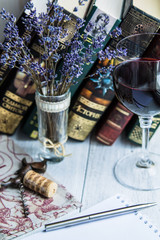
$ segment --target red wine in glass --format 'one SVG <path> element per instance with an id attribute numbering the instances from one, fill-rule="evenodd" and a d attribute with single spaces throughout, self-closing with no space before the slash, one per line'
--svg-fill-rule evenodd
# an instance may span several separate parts
<path id="1" fill-rule="evenodd" d="M 160 61 L 157 61 L 157 59 L 147 58 L 136 58 L 138 59 L 133 59 L 122 63 L 117 66 L 114 72 L 114 86 L 115 92 L 119 101 L 123 103 L 123 105 L 136 114 L 143 117 L 154 116 L 160 112 L 160 68 L 159 70 L 160 65 Z"/>

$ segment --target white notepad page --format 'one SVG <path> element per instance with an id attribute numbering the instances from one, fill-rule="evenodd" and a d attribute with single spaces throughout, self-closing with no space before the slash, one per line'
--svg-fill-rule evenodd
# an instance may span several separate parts
<path id="1" fill-rule="evenodd" d="M 126 214 L 120 216 L 98 221 L 93 222 L 63 229 L 47 232 L 40 232 L 32 235 L 22 239 L 27 240 L 45 240 L 43 239 L 51 240 L 55 239 L 56 240 L 63 240 L 61 239 L 70 240 L 98 240 L 96 239 L 105 240 L 143 240 L 141 239 L 148 240 L 160 240 L 160 231 L 147 220 L 140 212 L 136 213 Z M 116 195 L 98 204 L 87 210 L 83 211 L 81 215 L 117 208 L 124 207 L 127 203 L 122 196 Z"/>

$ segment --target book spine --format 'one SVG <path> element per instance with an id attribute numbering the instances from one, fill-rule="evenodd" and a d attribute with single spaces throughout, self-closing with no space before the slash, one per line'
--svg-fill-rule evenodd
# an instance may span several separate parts
<path id="1" fill-rule="evenodd" d="M 89 78 L 87 80 L 78 97 L 71 109 L 69 113 L 68 134 L 69 137 L 76 140 L 80 141 L 84 141 L 93 129 L 99 120 L 106 109 L 107 109 L 114 97 L 114 93 L 113 90 L 109 89 L 108 88 L 107 93 L 103 94 L 103 89 L 101 88 L 96 88 L 97 86 L 98 85 Z M 106 61 L 102 62 L 98 61 L 93 68 L 94 70 L 102 65 L 104 66 L 105 62 Z M 112 87 L 112 83 L 111 81 L 111 85 Z M 102 77 L 105 78 L 105 76 Z"/>
<path id="2" fill-rule="evenodd" d="M 142 130 L 140 126 L 138 118 L 137 117 L 135 121 L 134 119 L 134 123 L 132 123 L 131 127 L 129 123 L 129 126 L 127 126 L 127 136 L 130 141 L 136 144 L 141 145 L 142 143 Z M 154 115 L 152 122 L 152 124 L 149 131 L 149 140 L 151 139 L 160 125 L 160 114 L 159 114 L 155 116 Z"/>
<path id="3" fill-rule="evenodd" d="M 30 79 L 25 75 L 27 74 L 22 73 L 15 68 L 11 69 L 5 66 L 1 66 L 0 73 L 0 74 L 3 79 L 0 86 L 0 117 L 1 121 L 0 128 L 0 132 L 5 134 L 12 135 L 15 131 L 19 125 L 19 124 L 22 120 L 24 115 L 27 113 L 31 106 L 34 100 L 35 87 L 34 84 L 32 84 Z M 19 35 L 22 37 L 31 36 L 31 38 L 34 38 L 34 33 L 25 29 L 22 22 L 22 18 L 23 16 L 24 18 L 25 14 L 23 11 L 23 13 L 17 22 L 17 25 L 19 29 Z M 6 70 L 3 73 L 2 70 Z"/>
<path id="4" fill-rule="evenodd" d="M 30 109 L 34 101 L 35 87 L 35 85 L 27 75 L 22 72 L 12 69 L 14 70 L 10 71 L 6 79 L 4 89 L 3 87 L 4 92 L 1 94 L 0 105 L 0 117 L 1 121 L 0 128 L 0 132 L 6 134 L 10 135 L 14 134 L 15 131 L 19 125 L 25 115 Z M 31 51 L 34 56 L 35 52 L 36 51 Z"/>
<path id="5" fill-rule="evenodd" d="M 131 7 L 128 7 L 128 10 L 121 22 L 119 26 L 122 30 L 122 34 L 117 38 L 115 39 L 111 39 L 110 43 L 110 47 L 114 49 L 115 49 L 118 42 L 119 41 L 123 38 L 124 38 L 130 35 L 145 32 L 158 32 L 158 31 L 160 28 L 160 19 L 157 19 L 150 15 L 133 6 L 129 6 Z M 145 42 L 147 48 L 147 46 L 148 42 Z"/>
<path id="6" fill-rule="evenodd" d="M 121 21 L 110 15 L 104 12 L 95 6 L 93 6 L 92 10 L 86 20 L 86 22 L 85 27 L 82 29 L 81 34 L 82 39 L 85 32 L 85 28 L 86 28 L 89 21 L 93 22 L 92 23 L 96 22 L 99 16 L 103 14 L 104 14 L 108 15 L 109 19 L 109 23 L 106 27 L 106 38 L 104 42 L 103 43 L 102 49 L 104 49 L 106 45 L 109 41 L 110 40 L 110 36 L 108 33 L 114 29 L 119 25 Z M 76 84 L 72 85 L 70 88 L 72 98 L 76 93 L 76 92 L 82 83 L 84 79 L 92 68 L 97 59 L 96 53 L 101 49 L 94 50 L 95 53 L 92 59 L 93 63 L 88 64 L 84 64 L 83 68 L 83 72 L 76 80 Z M 95 34 L 100 34 L 100 32 L 94 33 L 97 32 L 93 30 L 89 35 L 88 39 L 85 45 L 86 49 L 88 45 L 87 42 L 91 43 L 93 38 L 97 35 Z"/>
<path id="7" fill-rule="evenodd" d="M 109 114 L 107 112 L 107 116 L 103 115 L 104 120 L 103 124 L 101 124 L 96 134 L 96 139 L 105 144 L 110 146 L 111 145 L 113 144 L 120 135 L 134 114 L 127 109 L 120 103 L 117 101 L 115 101 Z"/>

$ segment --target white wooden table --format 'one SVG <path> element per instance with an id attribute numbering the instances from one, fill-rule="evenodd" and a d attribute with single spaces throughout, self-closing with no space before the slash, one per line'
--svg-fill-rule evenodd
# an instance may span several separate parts
<path id="1" fill-rule="evenodd" d="M 60 183 L 62 183 L 83 205 L 82 210 L 88 208 L 105 199 L 118 193 L 122 193 L 134 203 L 149 202 L 155 201 L 159 203 L 157 206 L 143 210 L 143 214 L 147 215 L 154 225 L 155 224 L 160 230 L 160 190 L 150 191 L 137 191 L 124 187 L 117 182 L 113 174 L 113 169 L 114 165 L 118 159 L 125 154 L 128 153 L 134 149 L 138 150 L 139 147 L 128 141 L 123 133 L 112 146 L 103 145 L 96 140 L 93 132 L 92 136 L 88 137 L 85 142 L 80 142 L 69 140 L 66 145 L 66 153 L 72 153 L 72 156 L 66 157 L 61 163 L 48 163 L 47 171 Z M 38 141 L 28 139 L 19 132 L 12 137 L 18 145 L 22 146 L 24 150 L 34 158 L 36 158 L 39 150 L 38 148 L 39 144 Z M 152 151 L 160 154 L 160 127 L 151 139 L 150 144 Z"/>

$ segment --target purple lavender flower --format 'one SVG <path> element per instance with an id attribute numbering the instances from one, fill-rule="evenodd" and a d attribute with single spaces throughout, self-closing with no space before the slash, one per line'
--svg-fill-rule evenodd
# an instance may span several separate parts
<path id="1" fill-rule="evenodd" d="M 74 7 L 73 12 L 77 12 L 78 11 L 78 7 Z"/>
<path id="2" fill-rule="evenodd" d="M 122 32 L 121 28 L 117 27 L 110 33 L 110 36 L 113 38 L 118 38 L 122 33 Z"/>
<path id="3" fill-rule="evenodd" d="M 89 32 L 93 29 L 94 25 L 91 21 L 87 24 L 85 31 L 86 29 L 86 32 Z"/>
<path id="4" fill-rule="evenodd" d="M 117 55 L 115 50 L 111 50 L 108 46 L 105 50 L 100 50 L 98 54 L 98 57 L 101 61 L 106 59 L 107 58 L 109 60 L 114 59 L 116 56 Z"/>
<path id="5" fill-rule="evenodd" d="M 118 51 L 117 55 L 120 56 L 127 56 L 127 49 L 125 48 L 120 48 L 116 50 Z"/>
<path id="6" fill-rule="evenodd" d="M 6 21 L 6 24 L 4 30 L 5 40 L 3 44 L 0 44 L 0 48 L 3 52 L 0 58 L 0 64 L 7 64 L 10 68 L 17 67 L 21 71 L 29 75 L 32 80 L 37 84 L 37 88 L 40 90 L 41 83 L 44 82 L 53 89 L 48 88 L 48 94 L 61 94 L 67 91 L 71 85 L 77 83 L 78 77 L 82 75 L 84 65 L 93 63 L 97 55 L 101 61 L 107 58 L 109 61 L 116 57 L 116 52 L 107 48 L 105 50 L 101 50 L 106 37 L 106 33 L 102 26 L 100 29 L 101 34 L 91 39 L 89 36 L 89 32 L 93 29 L 94 25 L 90 22 L 87 24 L 86 31 L 82 36 L 79 32 L 86 22 L 82 19 L 78 18 L 75 26 L 73 38 L 71 40 L 68 29 L 65 27 L 67 22 L 71 21 L 71 17 L 65 13 L 63 8 L 55 3 L 57 2 L 48 0 L 47 5 L 47 13 L 40 13 L 38 16 L 33 3 L 29 2 L 26 4 L 25 9 L 27 12 L 26 16 L 22 19 L 26 30 L 37 35 L 41 54 L 39 60 L 35 59 L 27 45 L 31 42 L 31 34 L 21 37 L 19 34 L 19 30 L 16 24 L 16 19 L 13 14 L 7 13 L 4 8 L 0 12 L 0 17 Z M 113 70 L 111 66 L 110 67 L 98 69 L 95 74 L 100 75 L 97 87 L 104 86 L 105 92 L 107 88 L 106 82 L 109 80 L 101 81 L 103 74 L 107 74 Z M 121 30 L 118 28 L 109 34 L 113 37 L 117 37 L 121 34 Z M 104 23 L 107 25 L 109 21 L 108 15 L 105 15 Z M 79 6 L 83 5 L 86 0 L 79 0 Z M 125 54 L 124 50 L 118 54 Z"/>
<path id="7" fill-rule="evenodd" d="M 34 4 L 30 2 L 26 2 L 28 3 L 24 6 L 24 9 L 31 10 L 33 9 L 34 5 Z"/>
<path id="8" fill-rule="evenodd" d="M 85 22 L 86 21 L 80 18 L 78 18 L 77 21 L 76 25 L 77 29 L 77 30 L 83 27 Z"/>

